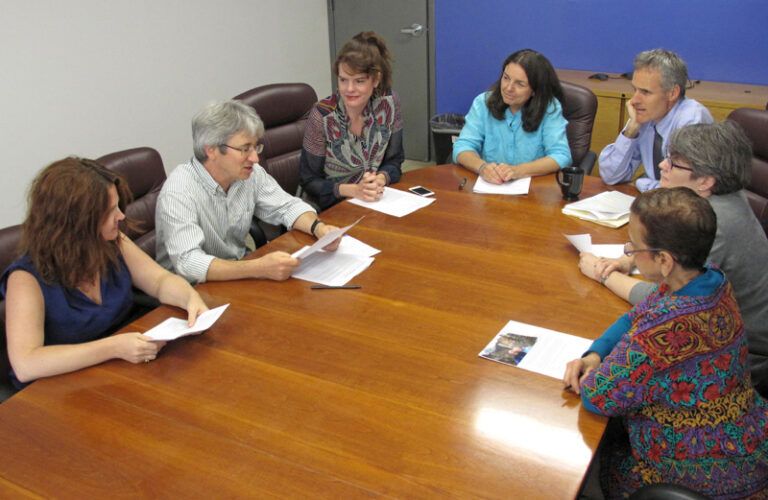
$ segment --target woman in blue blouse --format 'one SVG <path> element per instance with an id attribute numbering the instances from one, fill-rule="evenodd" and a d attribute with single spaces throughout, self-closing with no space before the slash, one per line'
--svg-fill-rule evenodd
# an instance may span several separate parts
<path id="1" fill-rule="evenodd" d="M 135 363 L 154 360 L 165 342 L 154 342 L 137 332 L 107 336 L 125 320 L 133 302 L 132 285 L 165 303 L 186 309 L 190 326 L 207 307 L 200 296 L 184 279 L 163 269 L 120 231 L 119 225 L 125 218 L 123 211 L 132 196 L 122 177 L 91 160 L 71 157 L 52 163 L 37 176 L 30 189 L 28 215 L 22 227 L 21 257 L 9 266 L 0 279 L 0 292 L 6 297 L 6 335 L 14 385 L 19 388 L 36 379 L 74 371 L 115 358 Z"/>
<path id="2" fill-rule="evenodd" d="M 523 49 L 512 54 L 504 61 L 500 78 L 488 91 L 476 97 L 466 118 L 466 122 L 453 148 L 453 161 L 478 174 L 486 181 L 497 184 L 520 178 L 552 173 L 571 164 L 572 160 L 566 133 L 567 122 L 562 114 L 563 91 L 552 65 L 541 53 L 528 49 Z"/>

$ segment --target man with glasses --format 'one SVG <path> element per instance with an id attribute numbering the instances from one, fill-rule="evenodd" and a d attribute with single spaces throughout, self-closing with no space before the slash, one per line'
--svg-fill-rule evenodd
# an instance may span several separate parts
<path id="1" fill-rule="evenodd" d="M 246 239 L 254 216 L 270 224 L 280 224 L 312 235 L 319 239 L 335 227 L 323 223 L 310 205 L 282 190 L 279 185 L 258 163 L 263 146 L 258 142 L 264 133 L 263 123 L 251 107 L 239 101 L 229 100 L 210 103 L 193 117 L 192 128 L 194 156 L 188 162 L 178 166 L 169 176 L 159 195 L 156 211 L 157 262 L 193 283 L 250 278 L 286 280 L 300 262 L 286 253 L 277 251 L 253 260 L 240 260 L 246 253 Z"/>
<path id="2" fill-rule="evenodd" d="M 668 138 L 673 131 L 686 125 L 697 123 L 712 123 L 713 119 L 707 108 L 696 101 L 685 97 L 685 91 L 688 80 L 687 68 L 683 60 L 676 53 L 662 49 L 655 49 L 639 53 L 634 61 L 634 72 L 632 77 L 633 97 L 625 104 L 629 120 L 615 142 L 605 147 L 599 156 L 599 174 L 608 185 L 631 181 L 641 163 L 644 167 L 645 175 L 636 180 L 637 190 L 644 191 L 658 187 L 660 178 L 659 165 L 662 161 Z"/>

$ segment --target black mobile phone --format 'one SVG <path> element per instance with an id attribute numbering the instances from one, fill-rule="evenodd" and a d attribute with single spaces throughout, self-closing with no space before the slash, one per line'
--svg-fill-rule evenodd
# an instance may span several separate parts
<path id="1" fill-rule="evenodd" d="M 409 187 L 409 191 L 415 194 L 426 197 L 433 196 L 434 192 L 422 186 L 414 186 L 410 188 Z"/>

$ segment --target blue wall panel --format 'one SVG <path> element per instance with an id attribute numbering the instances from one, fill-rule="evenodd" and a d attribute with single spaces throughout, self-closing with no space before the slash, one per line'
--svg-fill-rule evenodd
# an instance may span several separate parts
<path id="1" fill-rule="evenodd" d="M 556 67 L 618 73 L 629 71 L 635 54 L 648 48 L 663 47 L 676 51 L 686 60 L 691 78 L 696 79 L 768 85 L 768 0 L 699 0 L 695 1 L 643 0 L 634 2 L 618 0 L 544 0 L 530 1 L 508 0 L 435 0 L 436 70 L 437 111 L 466 113 L 473 97 L 485 89 L 498 77 L 503 59 L 514 50 L 529 47 L 544 53 Z"/>

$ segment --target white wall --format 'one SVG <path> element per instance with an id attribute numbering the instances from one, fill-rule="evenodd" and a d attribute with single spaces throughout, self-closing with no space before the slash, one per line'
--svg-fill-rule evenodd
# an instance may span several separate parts
<path id="1" fill-rule="evenodd" d="M 190 117 L 209 100 L 231 97 L 251 88 L 268 83 L 302 81 L 313 86 L 321 98 L 330 93 L 330 67 L 326 0 L 153 0 L 65 0 L 0 0 L 0 207 L 0 228 L 22 222 L 26 208 L 26 190 L 35 174 L 52 161 L 71 154 L 93 158 L 129 147 L 152 146 L 161 153 L 167 171 L 191 156 Z"/>

